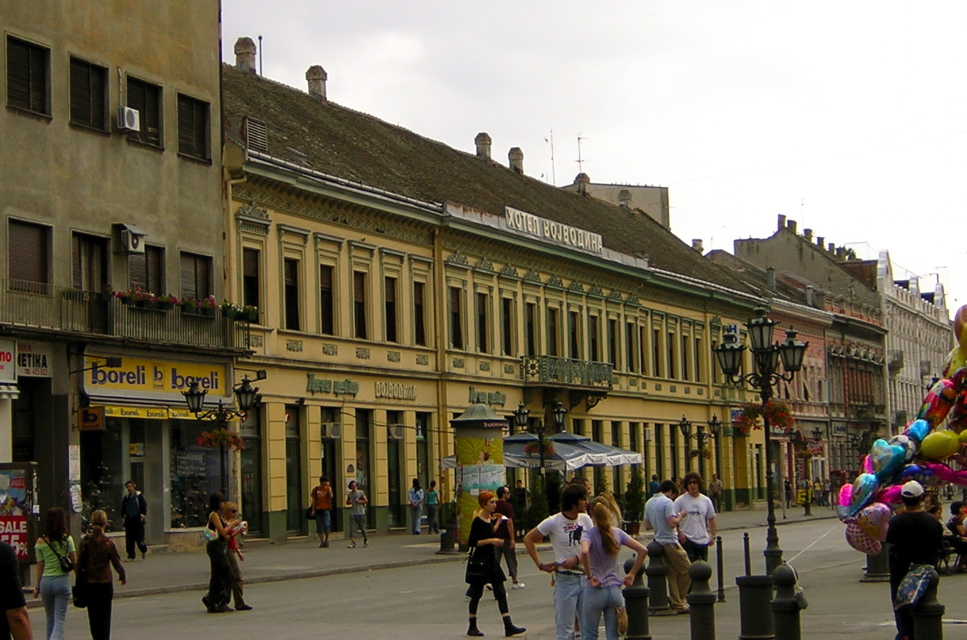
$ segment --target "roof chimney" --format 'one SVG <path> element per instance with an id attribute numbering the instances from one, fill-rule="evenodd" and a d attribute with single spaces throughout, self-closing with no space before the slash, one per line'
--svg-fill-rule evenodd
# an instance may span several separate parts
<path id="1" fill-rule="evenodd" d="M 578 193 L 581 195 L 588 196 L 588 186 L 590 183 L 590 179 L 587 174 L 582 172 L 577 175 L 575 179 L 575 183 L 578 187 Z"/>
<path id="2" fill-rule="evenodd" d="M 819 248 L 822 249 L 824 245 L 825 241 L 825 238 L 819 235 L 816 239 L 816 243 Z"/>
<path id="3" fill-rule="evenodd" d="M 808 229 L 804 229 L 803 235 L 806 240 L 812 242 L 813 233 L 812 229 L 806 228 Z"/>
<path id="4" fill-rule="evenodd" d="M 775 291 L 776 287 L 776 279 L 775 268 L 769 266 L 766 271 L 766 282 L 767 286 L 771 291 Z"/>
<path id="5" fill-rule="evenodd" d="M 474 140 L 476 147 L 476 156 L 489 160 L 491 159 L 491 151 L 492 139 L 485 131 L 477 134 Z"/>
<path id="6" fill-rule="evenodd" d="M 831 242 L 827 244 L 827 248 L 828 252 L 832 254 L 833 253 L 835 252 L 835 243 Z"/>
<path id="7" fill-rule="evenodd" d="M 807 285 L 805 290 L 806 296 L 806 302 L 808 306 L 813 307 L 815 306 L 815 289 L 813 285 Z"/>
<path id="8" fill-rule="evenodd" d="M 704 254 L 703 240 L 699 238 L 700 239 L 692 239 L 691 245 L 693 250 L 694 250 L 700 254 Z"/>
<path id="9" fill-rule="evenodd" d="M 796 233 L 797 231 L 797 222 L 794 220 L 788 220 L 787 223 L 787 227 L 792 233 Z"/>
<path id="10" fill-rule="evenodd" d="M 239 37 L 234 46 L 234 51 L 236 58 L 236 69 L 252 75 L 257 75 L 256 62 L 257 47 L 251 37 Z"/>
<path id="11" fill-rule="evenodd" d="M 631 205 L 632 197 L 632 192 L 628 189 L 620 189 L 618 196 L 619 206 L 625 209 L 630 209 Z"/>
<path id="12" fill-rule="evenodd" d="M 518 147 L 514 147 L 509 150 L 508 156 L 509 166 L 514 172 L 523 175 L 524 172 L 523 165 L 523 151 Z"/>
<path id="13" fill-rule="evenodd" d="M 308 89 L 309 95 L 323 102 L 327 102 L 326 88 L 327 74 L 323 67 L 315 64 L 308 69 L 305 76 L 308 83 Z"/>
<path id="14" fill-rule="evenodd" d="M 786 224 L 786 215 L 782 214 L 778 214 L 778 230 L 782 230 L 785 226 Z"/>

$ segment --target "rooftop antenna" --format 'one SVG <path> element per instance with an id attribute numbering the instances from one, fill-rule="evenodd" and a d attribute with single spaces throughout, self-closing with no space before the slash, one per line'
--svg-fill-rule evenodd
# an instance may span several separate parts
<path id="1" fill-rule="evenodd" d="M 545 138 L 545 142 L 548 142 L 550 146 L 550 155 L 552 174 L 552 184 L 556 185 L 556 173 L 554 153 L 554 148 L 553 129 L 550 129 L 550 138 Z"/>
<path id="2" fill-rule="evenodd" d="M 578 158 L 576 162 L 579 166 L 579 173 L 583 173 L 583 161 L 581 153 L 581 141 L 588 138 L 581 137 L 580 134 L 577 139 L 578 149 Z"/>
<path id="3" fill-rule="evenodd" d="M 258 38 L 259 44 L 258 50 L 259 56 L 259 75 L 264 77 L 264 71 L 262 59 L 262 44 L 263 36 L 259 34 Z"/>

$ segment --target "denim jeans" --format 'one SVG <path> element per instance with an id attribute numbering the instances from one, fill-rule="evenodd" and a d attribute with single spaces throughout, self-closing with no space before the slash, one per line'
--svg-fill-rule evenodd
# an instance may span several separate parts
<path id="1" fill-rule="evenodd" d="M 607 640 L 618 640 L 617 621 L 617 608 L 625 607 L 621 587 L 617 586 L 600 588 L 592 587 L 589 582 L 585 587 L 583 595 L 583 614 L 581 620 L 582 640 L 597 640 L 599 623 L 602 613 L 604 614 L 605 627 Z"/>
<path id="2" fill-rule="evenodd" d="M 420 534 L 421 530 L 422 510 L 422 503 L 418 505 L 410 507 L 411 511 L 411 530 L 413 534 Z"/>
<path id="3" fill-rule="evenodd" d="M 440 533 L 439 525 L 437 521 L 439 509 L 439 504 L 434 505 L 428 504 L 427 507 L 427 514 L 428 533 Z"/>
<path id="4" fill-rule="evenodd" d="M 40 592 L 46 615 L 46 639 L 51 640 L 64 640 L 64 628 L 66 613 L 71 596 L 70 574 L 54 577 L 42 576 L 40 584 Z"/>
<path id="5" fill-rule="evenodd" d="M 577 575 L 563 573 L 559 571 L 555 575 L 554 599 L 556 634 L 556 640 L 573 640 L 575 616 L 579 617 L 581 628 L 585 628 L 582 613 L 582 599 L 586 577 L 582 574 Z"/>

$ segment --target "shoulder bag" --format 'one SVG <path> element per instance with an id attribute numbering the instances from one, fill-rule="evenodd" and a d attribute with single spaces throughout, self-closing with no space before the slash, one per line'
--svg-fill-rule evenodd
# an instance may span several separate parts
<path id="1" fill-rule="evenodd" d="M 48 546 L 58 559 L 60 564 L 60 567 L 63 573 L 71 573 L 74 569 L 74 565 L 68 556 L 59 554 L 51 542 L 45 537 L 43 537 Z"/>
<path id="2" fill-rule="evenodd" d="M 485 556 L 476 554 L 474 549 L 469 552 L 467 560 L 467 564 L 465 578 L 465 582 L 469 583 L 480 582 L 489 579 L 490 573 L 490 564 L 489 559 Z"/>

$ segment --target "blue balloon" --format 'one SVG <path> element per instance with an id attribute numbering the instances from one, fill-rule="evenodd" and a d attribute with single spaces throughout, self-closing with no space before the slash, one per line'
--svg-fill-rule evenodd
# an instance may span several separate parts
<path id="1" fill-rule="evenodd" d="M 862 473 L 853 481 L 854 488 L 852 493 L 852 497 L 847 514 L 848 518 L 854 516 L 861 510 L 871 502 L 880 485 L 875 475 L 868 473 Z"/>
<path id="2" fill-rule="evenodd" d="M 903 433 L 903 434 L 916 440 L 918 444 L 930 433 L 930 425 L 926 420 L 920 419 L 910 424 Z"/>

